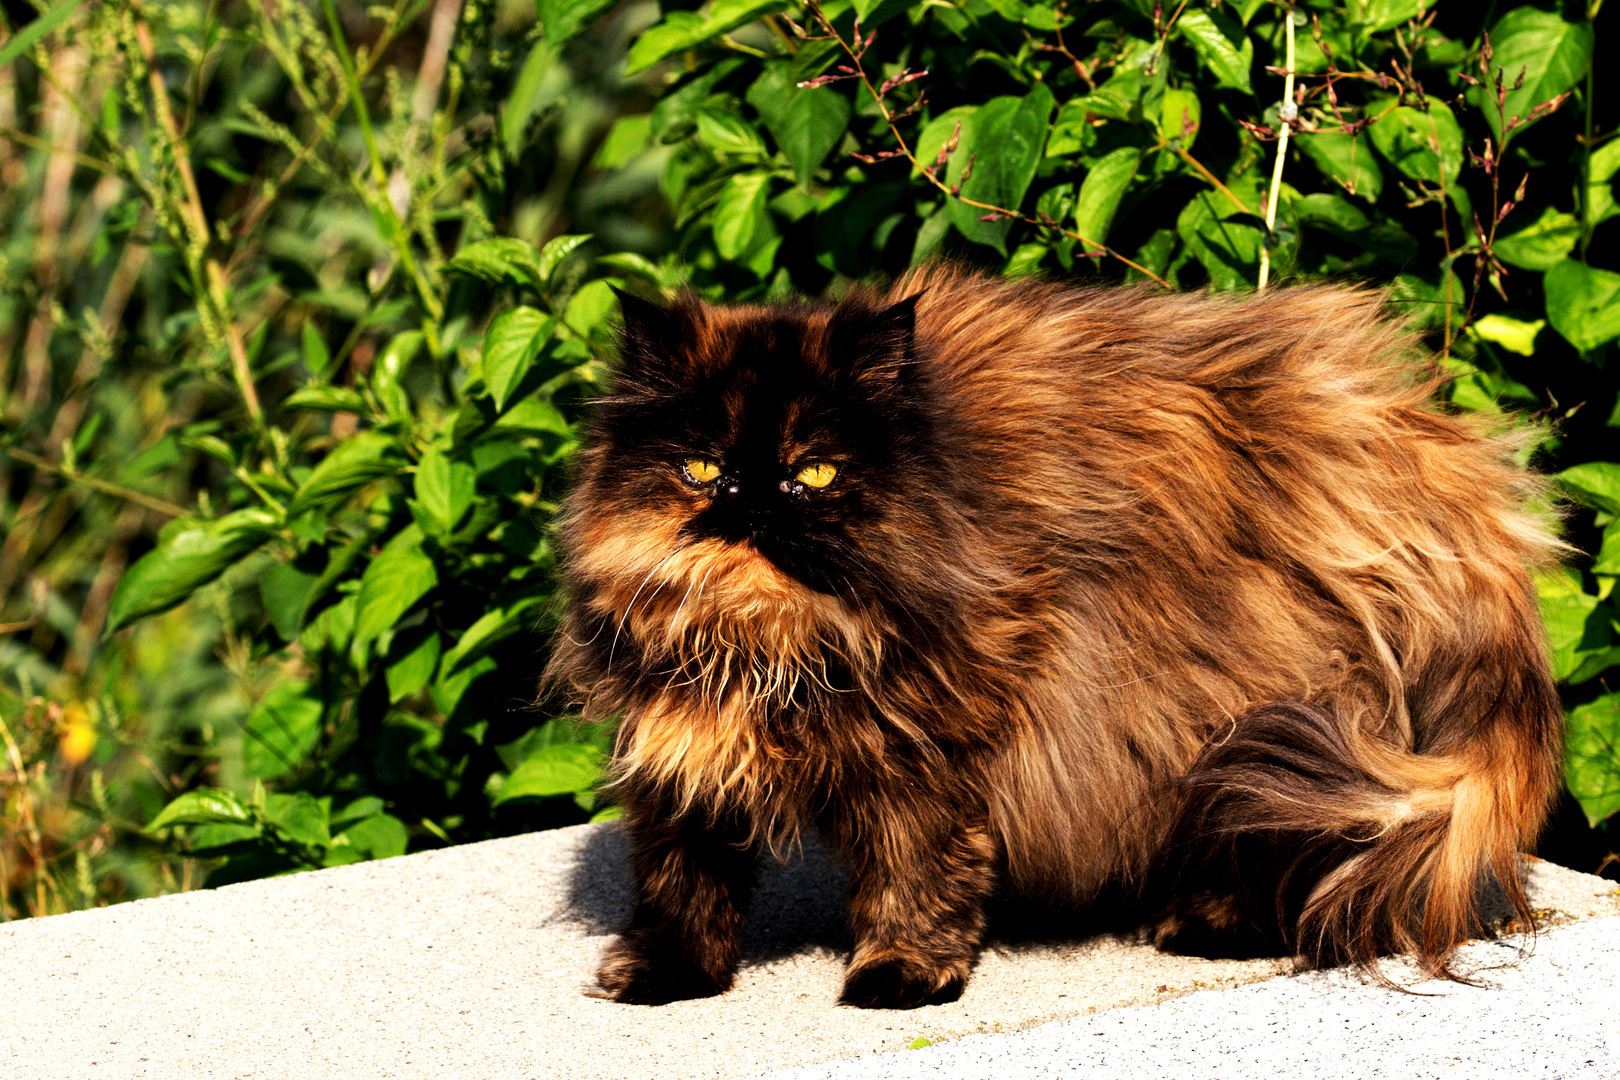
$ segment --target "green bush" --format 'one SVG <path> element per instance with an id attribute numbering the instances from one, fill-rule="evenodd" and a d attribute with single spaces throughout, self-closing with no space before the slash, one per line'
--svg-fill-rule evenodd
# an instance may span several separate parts
<path id="1" fill-rule="evenodd" d="M 1620 564 L 1620 468 L 1612 459 L 1620 282 L 1611 247 L 1620 142 L 1594 96 L 1598 6 L 1365 0 L 1330 2 L 909 0 L 714 0 L 695 10 L 644 2 L 400 0 L 394 6 L 106 3 L 79 11 L 63 0 L 0 44 L 0 395 L 1 610 L 0 701 L 10 763 L 0 861 L 0 912 L 35 913 L 607 816 L 597 791 L 608 730 L 586 729 L 533 697 L 557 598 L 550 529 L 585 405 L 612 363 L 613 287 L 665 295 L 682 284 L 718 301 L 821 293 L 939 256 L 1001 271 L 1234 291 L 1321 278 L 1375 282 L 1432 338 L 1457 409 L 1522 412 L 1539 423 L 1536 457 L 1574 500 L 1570 538 L 1591 555 L 1539 584 L 1569 711 L 1569 789 L 1592 829 L 1620 811 L 1620 699 L 1602 679 L 1620 655 L 1612 590 Z"/>

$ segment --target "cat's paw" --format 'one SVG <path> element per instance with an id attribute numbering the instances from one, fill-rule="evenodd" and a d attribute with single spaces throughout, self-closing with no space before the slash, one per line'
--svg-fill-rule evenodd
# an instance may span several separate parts
<path id="1" fill-rule="evenodd" d="M 909 1009 L 925 1005 L 943 1004 L 960 998 L 966 983 L 966 965 L 926 966 L 911 960 L 889 959 L 853 968 L 847 975 L 839 1003 L 864 1008 Z"/>
<path id="2" fill-rule="evenodd" d="M 620 939 L 611 946 L 598 972 L 598 995 L 626 1004 L 659 1005 L 674 1001 L 714 996 L 729 990 L 733 981 L 731 972 L 716 973 L 708 972 L 674 949 L 650 949 Z"/>

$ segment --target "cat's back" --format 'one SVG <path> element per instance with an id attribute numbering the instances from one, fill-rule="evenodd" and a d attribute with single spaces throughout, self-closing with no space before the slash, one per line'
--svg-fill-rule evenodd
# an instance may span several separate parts
<path id="1" fill-rule="evenodd" d="M 1047 522 L 1038 528 L 1094 538 L 1105 532 L 1123 550 L 1149 543 L 1218 552 L 1271 539 L 1279 551 L 1313 537 L 1348 560 L 1411 542 L 1456 551 L 1474 545 L 1468 534 L 1487 533 L 1520 558 L 1546 549 L 1547 541 L 1518 510 L 1533 481 L 1509 458 L 1520 437 L 1488 429 L 1478 418 L 1448 414 L 1435 404 L 1436 370 L 1413 331 L 1387 315 L 1384 295 L 1374 289 L 1324 285 L 1278 289 L 1244 297 L 1168 293 L 1143 287 L 1081 288 L 1041 280 L 1001 281 L 938 266 L 896 284 L 896 296 L 917 295 L 917 347 L 963 445 L 974 446 L 980 471 L 1008 513 L 1030 513 Z"/>

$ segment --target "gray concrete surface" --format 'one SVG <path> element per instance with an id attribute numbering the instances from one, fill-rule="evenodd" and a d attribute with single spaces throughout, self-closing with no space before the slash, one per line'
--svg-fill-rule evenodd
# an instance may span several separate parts
<path id="1" fill-rule="evenodd" d="M 1611 917 L 1554 927 L 1540 936 L 1530 960 L 1521 962 L 1516 945 L 1505 941 L 1474 942 L 1460 951 L 1459 961 L 1481 984 L 1419 982 L 1412 987 L 1424 996 L 1394 994 L 1342 972 L 1314 972 L 1224 991 L 1198 992 L 1161 1005 L 1127 1008 L 1011 1034 L 970 1036 L 924 1049 L 771 1072 L 769 1080 L 934 1080 L 945 1077 L 1032 1080 L 1063 1077 L 1105 1077 L 1109 1080 L 1196 1078 L 1203 1080 L 1417 1080 L 1560 1077 L 1612 1080 L 1620 1075 L 1620 918 Z"/>
<path id="2" fill-rule="evenodd" d="M 1204 990 L 1245 986 L 1286 972 L 1282 961 L 1215 961 L 1173 957 L 1108 936 L 1032 940 L 1017 911 L 1007 914 L 960 1002 L 908 1012 L 868 1012 L 834 1006 L 841 975 L 842 874 L 812 847 L 800 862 L 768 873 L 758 895 L 738 987 L 722 998 L 651 1008 L 624 1006 L 585 995 L 600 952 L 629 909 L 624 837 L 616 826 L 581 827 L 0 926 L 6 992 L 0 999 L 0 1074 L 8 1077 L 363 1078 L 733 1077 L 902 1049 L 921 1036 L 939 1042 L 977 1033 L 1016 1031 L 1081 1016 L 1096 1024 L 1128 1016 L 1157 1032 Z M 1530 864 L 1530 892 L 1551 925 L 1589 918 L 1595 940 L 1616 944 L 1614 884 L 1541 863 Z M 1278 988 L 1322 984 L 1324 1009 L 1343 996 L 1395 997 L 1341 973 L 1265 983 Z M 1104 1027 L 1102 1038 L 1117 1050 L 1139 1049 L 1140 1034 Z M 871 1059 L 914 1065 L 944 1054 L 931 1050 Z M 1228 1025 L 1240 1043 L 1261 1022 L 1234 1015 Z M 965 1060 L 954 1076 L 981 1075 Z M 1549 958 L 1540 947 L 1529 966 Z"/>

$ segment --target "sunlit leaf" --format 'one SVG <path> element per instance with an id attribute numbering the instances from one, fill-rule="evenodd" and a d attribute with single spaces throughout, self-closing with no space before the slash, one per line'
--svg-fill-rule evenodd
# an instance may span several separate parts
<path id="1" fill-rule="evenodd" d="M 1571 252 L 1581 233 L 1580 222 L 1574 215 L 1561 212 L 1550 206 L 1545 208 L 1538 221 L 1495 241 L 1492 249 L 1504 263 L 1525 269 L 1543 271 L 1550 269 L 1560 262 Z"/>
<path id="2" fill-rule="evenodd" d="M 113 593 L 108 610 L 108 633 L 136 620 L 174 607 L 273 536 L 280 522 L 267 511 L 249 509 L 234 512 L 212 522 L 187 524 L 127 569 Z"/>
<path id="3" fill-rule="evenodd" d="M 404 547 L 396 550 L 386 550 L 373 559 L 362 578 L 358 595 L 354 636 L 351 647 L 357 666 L 364 663 L 367 645 L 385 631 L 390 630 L 410 608 L 437 585 L 438 577 L 433 561 L 417 547 Z"/>
<path id="4" fill-rule="evenodd" d="M 231 793 L 220 789 L 200 788 L 183 794 L 168 803 L 146 826 L 144 831 L 150 833 L 176 825 L 221 824 L 244 824 L 253 821 L 252 810 Z"/>
<path id="5" fill-rule="evenodd" d="M 1427 112 L 1411 106 L 1399 106 L 1383 114 L 1368 130 L 1372 143 L 1385 158 L 1407 177 L 1435 184 L 1455 185 L 1463 163 L 1463 134 L 1450 108 L 1438 99 L 1430 98 Z M 1382 114 L 1388 103 L 1376 102 L 1371 108 Z"/>
<path id="6" fill-rule="evenodd" d="M 1570 23 L 1555 13 L 1520 4 L 1507 11 L 1491 30 L 1491 74 L 1493 79 L 1500 68 L 1507 94 L 1499 112 L 1493 89 L 1482 86 L 1469 90 L 1468 99 L 1481 110 L 1495 137 L 1502 139 L 1505 125 L 1518 116 L 1521 123 L 1506 136 L 1513 139 L 1529 122 L 1534 108 L 1577 86 L 1592 62 L 1595 34 L 1586 22 Z"/>
<path id="7" fill-rule="evenodd" d="M 1080 189 L 1074 216 L 1074 229 L 1091 244 L 1105 244 L 1120 202 L 1135 176 L 1142 153 L 1134 147 L 1124 147 L 1110 153 L 1094 164 L 1085 177 Z"/>
<path id="8" fill-rule="evenodd" d="M 1041 158 L 1054 104 L 1052 92 L 1040 82 L 1025 97 L 998 97 L 986 103 L 964 123 L 963 145 L 969 149 L 953 155 L 948 175 L 951 183 L 960 183 L 962 199 L 951 199 L 946 206 L 952 222 L 964 236 L 1005 253 L 1005 241 L 1011 226 L 1007 220 L 982 221 L 986 207 L 970 205 L 966 200 L 1011 211 L 1018 211 Z M 962 181 L 969 157 L 973 162 L 971 174 Z"/>
<path id="9" fill-rule="evenodd" d="M 1218 85 L 1252 94 L 1250 71 L 1253 64 L 1254 46 L 1237 22 L 1221 13 L 1195 8 L 1183 12 L 1176 25 L 1176 34 L 1191 46 L 1215 78 Z"/>
<path id="10" fill-rule="evenodd" d="M 317 465 L 298 490 L 288 507 L 288 516 L 297 516 L 310 509 L 335 505 L 361 486 L 379 477 L 396 472 L 403 466 L 405 458 L 393 436 L 377 432 L 364 432 L 339 443 Z"/>
<path id="11" fill-rule="evenodd" d="M 280 776 L 297 766 L 314 747 L 319 738 L 323 707 L 320 698 L 312 695 L 306 683 L 296 681 L 273 687 L 254 708 L 245 722 L 242 752 L 243 771 L 247 776 L 270 779 Z"/>
<path id="12" fill-rule="evenodd" d="M 519 798 L 557 796 L 589 790 L 600 780 L 605 759 L 601 751 L 592 746 L 574 743 L 560 743 L 540 748 L 515 768 L 491 802 L 497 805 Z"/>
<path id="13" fill-rule="evenodd" d="M 1595 828 L 1620 810 L 1620 694 L 1610 693 L 1575 708 L 1569 712 L 1565 747 L 1567 785 L 1583 809 L 1591 826 Z"/>
<path id="14" fill-rule="evenodd" d="M 481 364 L 486 384 L 498 410 L 504 410 L 511 393 L 518 387 L 550 337 L 556 320 L 533 308 L 519 306 L 508 310 L 497 316 L 486 333 Z"/>
<path id="15" fill-rule="evenodd" d="M 447 271 L 463 273 L 493 284 L 540 289 L 544 285 L 545 275 L 541 273 L 537 254 L 532 245 L 514 238 L 495 238 L 477 242 L 459 251 L 443 268 Z"/>
<path id="16" fill-rule="evenodd" d="M 1589 351 L 1620 335 L 1620 274 L 1596 268 L 1574 259 L 1564 259 L 1548 270 L 1543 280 L 1548 318 L 1554 328 L 1579 350 Z"/>
<path id="17" fill-rule="evenodd" d="M 766 199 L 770 177 L 767 172 L 751 172 L 732 176 L 722 189 L 714 210 L 712 230 L 717 250 L 721 257 L 730 260 L 737 260 L 752 246 L 757 233 L 761 230 L 761 220 L 766 213 Z"/>

